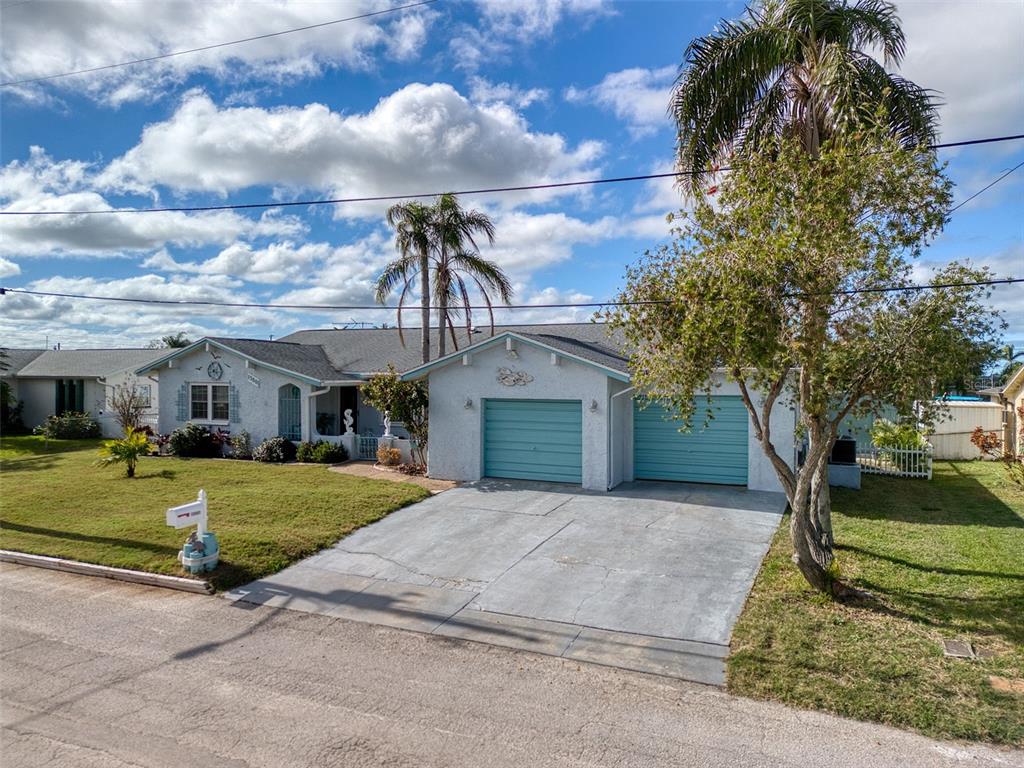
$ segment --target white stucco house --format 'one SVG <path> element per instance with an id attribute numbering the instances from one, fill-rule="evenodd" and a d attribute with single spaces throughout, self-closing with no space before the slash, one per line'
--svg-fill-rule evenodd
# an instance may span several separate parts
<path id="1" fill-rule="evenodd" d="M 88 413 L 99 423 L 104 437 L 120 437 L 121 429 L 110 407 L 110 399 L 117 386 L 124 384 L 134 376 L 135 368 L 163 353 L 158 349 L 56 349 L 46 350 L 6 349 L 8 369 L 2 372 L 2 379 L 9 384 L 13 398 L 22 405 L 21 418 L 25 426 L 31 429 L 39 425 L 51 415 L 72 411 Z M 138 375 L 134 383 L 149 405 L 144 414 L 144 422 L 156 427 L 158 416 L 158 383 L 155 378 Z"/>
<path id="2" fill-rule="evenodd" d="M 715 417 L 707 427 L 681 434 L 678 423 L 656 404 L 643 409 L 635 402 L 626 354 L 602 324 L 499 326 L 494 334 L 477 332 L 458 351 L 421 365 L 417 330 L 410 330 L 404 347 L 395 329 L 304 330 L 274 341 L 205 337 L 184 349 L 171 350 L 137 370 L 138 375 L 160 378 L 159 432 L 168 433 L 190 421 L 230 432 L 249 431 L 254 444 L 277 435 L 297 441 L 324 439 L 345 444 L 355 458 L 372 458 L 384 431 L 382 415 L 362 401 L 361 385 L 391 364 L 406 378 L 427 380 L 430 397 L 429 475 L 467 482 L 486 477 L 515 478 L 564 482 L 603 492 L 633 478 L 732 484 L 759 490 L 781 490 L 774 471 L 756 442 L 736 384 L 716 376 L 713 404 Z M 773 432 L 782 456 L 794 456 L 795 413 L 780 402 L 773 413 Z M 345 412 L 351 412 L 351 431 L 346 435 Z M 399 438 L 407 437 L 398 424 L 391 431 Z"/>
<path id="3" fill-rule="evenodd" d="M 630 379 L 628 360 L 621 347 L 602 324 L 507 327 L 468 348 L 406 371 L 404 378 L 426 378 L 430 389 L 430 443 L 428 470 L 430 476 L 465 481 L 489 477 L 534 479 L 579 484 L 590 490 L 608 490 L 627 480 L 644 479 L 739 485 L 758 490 L 781 491 L 777 476 L 756 440 L 737 385 L 721 374 L 715 377 L 712 406 L 715 416 L 705 428 L 698 423 L 691 432 L 679 432 L 680 423 L 656 403 L 643 408 Z M 779 454 L 795 462 L 795 412 L 783 401 L 772 409 L 773 433 Z"/>

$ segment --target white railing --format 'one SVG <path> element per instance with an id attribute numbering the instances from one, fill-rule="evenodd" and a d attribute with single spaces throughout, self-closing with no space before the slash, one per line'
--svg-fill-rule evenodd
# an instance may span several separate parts
<path id="1" fill-rule="evenodd" d="M 887 475 L 901 477 L 915 477 L 932 479 L 932 450 L 929 446 L 924 448 L 883 448 L 871 447 L 857 450 L 857 462 L 864 473 Z"/>

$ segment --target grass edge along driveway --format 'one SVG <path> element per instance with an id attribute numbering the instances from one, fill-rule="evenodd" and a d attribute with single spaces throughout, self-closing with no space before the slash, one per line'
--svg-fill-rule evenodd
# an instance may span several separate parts
<path id="1" fill-rule="evenodd" d="M 936 462 L 933 481 L 865 476 L 862 491 L 833 489 L 834 518 L 841 572 L 854 584 L 871 592 L 878 601 L 857 606 L 838 605 L 811 592 L 791 563 L 787 516 L 778 532 L 734 632 L 727 668 L 729 692 L 904 727 L 935 737 L 1024 745 L 1024 694 L 994 691 L 988 677 L 1024 678 L 1024 493 L 1007 480 L 1001 467 L 989 462 Z M 943 657 L 942 638 L 966 639 L 991 656 L 970 661 Z"/>
<path id="2" fill-rule="evenodd" d="M 124 469 L 95 467 L 100 441 L 50 441 L 48 445 L 38 436 L 0 439 L 0 548 L 163 574 L 184 575 L 176 557 L 189 529 L 176 530 L 165 525 L 165 508 L 194 500 L 200 487 L 208 491 L 210 529 L 218 535 L 222 554 L 218 568 L 207 577 L 222 591 L 277 571 L 332 544 L 353 531 L 430 495 L 427 491 L 410 484 L 360 478 L 329 471 L 326 466 L 279 465 L 223 460 L 150 457 L 141 460 L 134 480 L 124 477 Z"/>

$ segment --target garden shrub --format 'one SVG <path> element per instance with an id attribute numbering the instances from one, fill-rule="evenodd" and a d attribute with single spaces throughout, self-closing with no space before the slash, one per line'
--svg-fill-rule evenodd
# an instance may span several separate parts
<path id="1" fill-rule="evenodd" d="M 40 425 L 35 428 L 34 433 L 43 435 L 48 439 L 82 439 L 100 437 L 101 429 L 99 425 L 88 413 L 74 412 L 65 412 L 63 415 L 51 415 Z"/>
<path id="2" fill-rule="evenodd" d="M 379 464 L 386 466 L 397 466 L 401 461 L 401 451 L 397 448 L 390 447 L 383 445 L 379 445 L 377 452 L 377 460 Z"/>
<path id="3" fill-rule="evenodd" d="M 243 430 L 238 434 L 230 438 L 230 442 L 231 454 L 233 458 L 242 459 L 251 459 L 253 454 L 252 442 L 250 433 Z"/>
<path id="4" fill-rule="evenodd" d="M 208 430 L 197 424 L 189 423 L 182 427 L 173 431 L 168 441 L 169 449 L 172 454 L 181 457 L 193 457 L 206 458 L 215 456 L 219 454 L 220 447 Z"/>
<path id="5" fill-rule="evenodd" d="M 319 463 L 330 464 L 342 462 L 348 460 L 348 453 L 344 446 L 336 445 L 324 440 L 313 442 L 303 442 L 299 444 L 296 454 L 297 461 L 308 463 Z"/>
<path id="6" fill-rule="evenodd" d="M 898 424 L 886 419 L 877 419 L 872 426 L 870 431 L 872 443 L 875 447 L 897 449 L 897 448 L 910 449 L 923 448 L 928 444 L 924 435 L 914 424 Z"/>
<path id="7" fill-rule="evenodd" d="M 282 463 L 295 460 L 297 451 L 296 446 L 290 441 L 282 437 L 273 437 L 264 441 L 253 451 L 252 458 L 257 461 L 271 463 Z"/>

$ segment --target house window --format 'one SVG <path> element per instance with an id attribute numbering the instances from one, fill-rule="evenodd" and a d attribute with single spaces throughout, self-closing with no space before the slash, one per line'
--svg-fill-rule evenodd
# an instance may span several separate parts
<path id="1" fill-rule="evenodd" d="M 192 384 L 191 389 L 191 401 L 190 418 L 194 421 L 228 421 L 230 415 L 228 389 L 228 385 Z"/>
<path id="2" fill-rule="evenodd" d="M 69 379 L 56 379 L 55 415 L 61 415 L 70 411 L 84 412 L 84 380 L 80 379 L 75 380 Z"/>
<path id="3" fill-rule="evenodd" d="M 151 389 L 150 385 L 146 384 L 144 385 L 136 385 L 136 391 L 140 397 L 144 408 L 151 408 Z"/>

